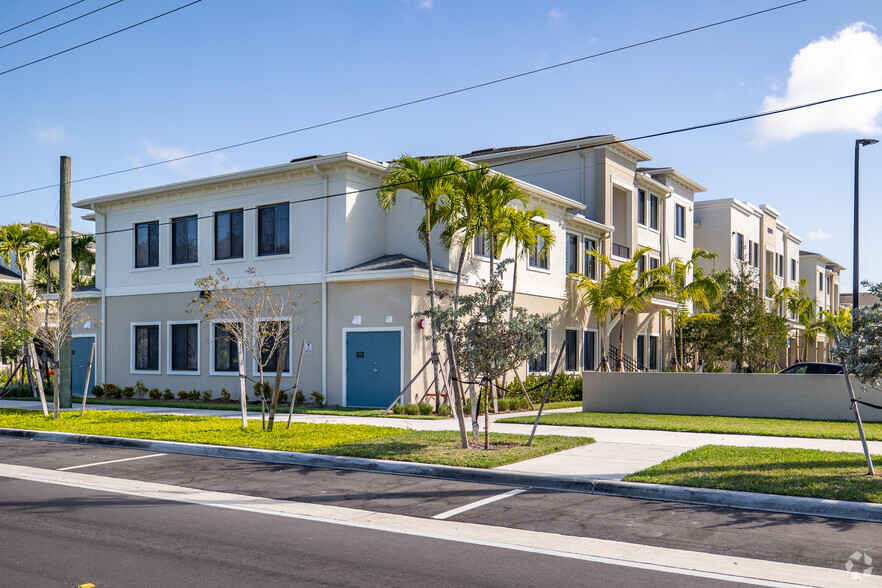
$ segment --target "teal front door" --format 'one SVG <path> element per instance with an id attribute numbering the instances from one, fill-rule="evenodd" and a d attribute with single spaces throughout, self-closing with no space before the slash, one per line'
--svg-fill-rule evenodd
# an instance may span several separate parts
<path id="1" fill-rule="evenodd" d="M 95 339 L 91 337 L 73 337 L 71 342 L 72 354 L 71 385 L 72 395 L 80 396 L 83 394 L 86 383 L 86 377 L 88 372 L 90 355 L 92 345 Z M 89 392 L 95 384 L 96 372 L 96 362 L 93 357 L 91 374 L 89 378 Z"/>
<path id="2" fill-rule="evenodd" d="M 387 407 L 400 394 L 401 380 L 401 333 L 396 331 L 360 331 L 346 333 L 346 373 L 347 405 L 363 407 Z"/>

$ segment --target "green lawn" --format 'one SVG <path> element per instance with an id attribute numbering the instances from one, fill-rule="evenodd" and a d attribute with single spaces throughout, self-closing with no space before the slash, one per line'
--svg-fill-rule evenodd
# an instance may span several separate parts
<path id="1" fill-rule="evenodd" d="M 459 432 L 411 431 L 400 428 L 354 425 L 294 423 L 287 430 L 284 422 L 277 421 L 272 433 L 263 432 L 259 422 L 251 422 L 247 429 L 242 429 L 239 419 L 231 418 L 157 415 L 114 411 L 88 411 L 84 417 L 77 412 L 64 412 L 57 421 L 36 411 L 15 409 L 0 409 L 0 427 L 172 441 L 361 457 L 486 468 L 495 467 L 590 443 L 592 439 L 550 436 L 537 436 L 532 447 L 525 447 L 528 435 L 491 435 L 492 448 L 489 452 L 482 449 L 463 450 L 459 446 Z"/>
<path id="2" fill-rule="evenodd" d="M 626 477 L 627 481 L 810 497 L 854 501 L 882 503 L 882 477 L 871 478 L 867 474 L 867 467 L 864 454 L 785 448 L 762 448 L 707 445 L 687 452 L 663 463 Z M 874 465 L 882 467 L 882 456 L 874 456 Z"/>
<path id="3" fill-rule="evenodd" d="M 543 415 L 540 424 L 590 427 L 657 430 L 691 432 L 763 435 L 813 438 L 850 439 L 859 439 L 857 427 L 853 421 L 817 421 L 807 420 L 683 415 L 622 413 L 576 412 L 578 413 L 559 413 Z M 865 423 L 864 423 L 866 437 L 871 440 L 882 440 L 882 423 Z M 533 423 L 534 419 L 527 417 L 513 417 L 499 420 L 508 423 Z"/>

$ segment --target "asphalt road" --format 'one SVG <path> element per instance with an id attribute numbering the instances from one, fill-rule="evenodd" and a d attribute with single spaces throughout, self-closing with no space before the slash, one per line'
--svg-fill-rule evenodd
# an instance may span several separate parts
<path id="1" fill-rule="evenodd" d="M 882 528 L 876 524 L 537 490 L 506 495 L 512 488 L 450 481 L 93 447 L 0 438 L 0 538 L 0 584 L 11 586 L 143 586 L 332 585 L 339 586 L 488 585 L 497 586 L 708 586 L 740 584 L 729 559 L 751 558 L 739 563 L 747 576 L 761 575 L 757 561 L 808 566 L 823 570 L 842 570 L 852 553 L 866 554 L 882 564 Z M 614 564 L 604 557 L 622 545 L 660 547 L 662 565 L 646 565 L 620 554 Z M 690 575 L 690 562 L 708 559 L 721 567 L 721 575 Z M 525 530 L 538 548 L 513 547 Z M 585 541 L 600 540 L 596 552 L 584 557 Z M 451 512 L 494 497 L 499 499 L 455 514 Z M 180 489 L 192 489 L 186 500 L 171 496 Z M 859 585 L 871 585 L 882 576 L 864 577 Z M 46 477 L 36 482 L 27 476 Z"/>

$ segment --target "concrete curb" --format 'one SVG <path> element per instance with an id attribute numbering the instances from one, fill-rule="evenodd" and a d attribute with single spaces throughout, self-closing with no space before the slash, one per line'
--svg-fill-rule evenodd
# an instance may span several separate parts
<path id="1" fill-rule="evenodd" d="M 882 504 L 866 503 L 733 491 L 594 479 L 583 477 L 517 473 L 503 471 L 340 456 L 335 456 L 187 443 L 17 429 L 0 428 L 0 436 L 55 442 L 155 451 L 166 453 L 233 459 L 271 463 L 431 478 L 498 485 L 573 492 L 718 507 L 735 508 L 796 515 L 825 517 L 870 522 L 882 522 Z"/>

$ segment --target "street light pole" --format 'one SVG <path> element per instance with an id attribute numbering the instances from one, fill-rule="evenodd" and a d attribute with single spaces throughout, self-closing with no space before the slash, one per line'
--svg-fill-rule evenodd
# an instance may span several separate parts
<path id="1" fill-rule="evenodd" d="M 871 145 L 878 143 L 877 139 L 856 139 L 855 144 L 854 175 L 854 190 L 853 253 L 853 301 L 852 310 L 856 310 L 859 305 L 859 289 L 860 285 L 859 268 L 859 161 L 860 147 Z"/>

